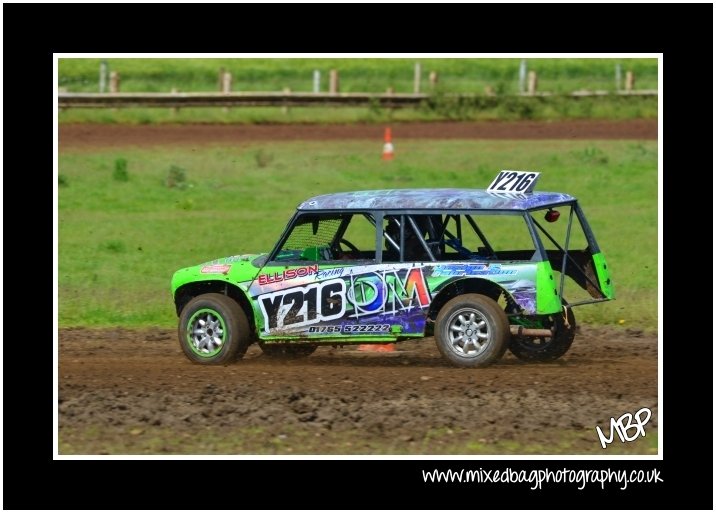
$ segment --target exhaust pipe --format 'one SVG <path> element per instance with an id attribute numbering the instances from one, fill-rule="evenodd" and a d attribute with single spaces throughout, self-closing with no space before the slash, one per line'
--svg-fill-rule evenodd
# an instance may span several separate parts
<path id="1" fill-rule="evenodd" d="M 522 326 L 518 325 L 510 325 L 510 331 L 513 336 L 536 337 L 549 337 L 553 336 L 552 331 L 548 329 L 526 328 Z"/>

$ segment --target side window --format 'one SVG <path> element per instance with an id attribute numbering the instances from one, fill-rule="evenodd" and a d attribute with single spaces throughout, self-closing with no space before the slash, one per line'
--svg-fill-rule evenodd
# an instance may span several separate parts
<path id="1" fill-rule="evenodd" d="M 440 215 L 412 215 L 389 215 L 384 218 L 383 233 L 383 241 L 384 245 L 383 256 L 383 262 L 400 262 L 401 226 L 403 223 L 403 262 L 439 260 L 442 249 L 441 237 L 442 231 L 442 221 Z"/>
<path id="2" fill-rule="evenodd" d="M 536 250 L 528 226 L 521 215 L 456 214 L 447 216 L 443 219 L 441 247 L 442 251 L 439 259 L 443 261 L 496 259 L 507 260 L 531 260 Z"/>
<path id="3" fill-rule="evenodd" d="M 370 260 L 375 260 L 375 228 L 369 215 L 361 213 L 351 213 L 347 214 L 304 214 L 296 220 L 288 236 L 274 257 L 276 261 L 322 261 L 349 260 L 355 259 Z"/>
<path id="4" fill-rule="evenodd" d="M 338 242 L 339 250 L 339 259 L 348 260 L 354 259 L 369 260 L 375 260 L 376 248 L 376 231 L 375 222 L 372 216 L 368 214 L 359 213 L 351 215 L 347 225 Z"/>
<path id="5" fill-rule="evenodd" d="M 530 260 L 536 249 L 529 228 L 521 215 L 490 215 L 470 214 L 472 215 L 460 215 L 461 235 L 458 246 L 452 250 L 456 253 L 451 259 L 462 259 L 468 250 L 470 258 L 483 259 L 511 259 Z"/>

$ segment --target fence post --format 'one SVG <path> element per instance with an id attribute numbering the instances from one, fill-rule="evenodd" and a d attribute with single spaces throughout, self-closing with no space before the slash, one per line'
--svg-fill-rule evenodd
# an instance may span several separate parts
<path id="1" fill-rule="evenodd" d="M 394 94 L 395 90 L 393 86 L 389 86 L 386 91 L 386 95 L 387 94 L 391 95 Z"/>
<path id="2" fill-rule="evenodd" d="M 319 93 L 320 91 L 320 70 L 314 70 L 313 73 L 313 93 Z"/>
<path id="3" fill-rule="evenodd" d="M 527 91 L 528 95 L 535 95 L 537 89 L 537 85 L 538 81 L 537 74 L 535 71 L 529 71 L 528 76 L 528 82 L 527 87 L 528 85 Z"/>
<path id="4" fill-rule="evenodd" d="M 219 70 L 218 75 L 218 91 L 222 93 L 223 87 L 224 76 L 225 70 L 222 66 Z"/>
<path id="5" fill-rule="evenodd" d="M 232 76 L 230 72 L 223 72 L 221 91 L 223 93 L 230 93 L 232 89 Z"/>
<path id="6" fill-rule="evenodd" d="M 429 81 L 431 89 L 435 88 L 438 82 L 438 73 L 435 71 L 431 71 L 429 75 Z"/>
<path id="7" fill-rule="evenodd" d="M 330 70 L 329 79 L 329 94 L 335 94 L 339 92 L 339 75 L 337 70 L 333 69 L 334 70 Z"/>
<path id="8" fill-rule="evenodd" d="M 120 74 L 116 71 L 111 71 L 109 77 L 109 93 L 118 93 L 120 90 Z"/>
<path id="9" fill-rule="evenodd" d="M 625 89 L 628 92 L 632 92 L 634 88 L 635 79 L 634 74 L 631 70 L 630 70 L 626 72 Z"/>
<path id="10" fill-rule="evenodd" d="M 107 60 L 102 60 L 100 64 L 99 81 L 99 93 L 105 93 L 106 89 L 108 69 Z"/>
<path id="11" fill-rule="evenodd" d="M 617 92 L 621 90 L 622 78 L 622 73 L 621 66 L 618 62 L 615 66 L 615 76 L 616 90 Z"/>
<path id="12" fill-rule="evenodd" d="M 416 62 L 414 68 L 414 94 L 418 94 L 420 93 L 421 83 L 421 66 L 420 62 Z"/>
<path id="13" fill-rule="evenodd" d="M 232 76 L 230 72 L 224 71 L 222 75 L 221 82 L 221 93 L 226 94 L 230 93 L 232 89 Z M 224 106 L 222 110 L 225 114 L 229 112 L 229 107 Z"/>
<path id="14" fill-rule="evenodd" d="M 519 70 L 519 93 L 524 93 L 526 90 L 526 86 L 525 82 L 527 73 L 527 61 L 523 58 L 520 63 Z"/>

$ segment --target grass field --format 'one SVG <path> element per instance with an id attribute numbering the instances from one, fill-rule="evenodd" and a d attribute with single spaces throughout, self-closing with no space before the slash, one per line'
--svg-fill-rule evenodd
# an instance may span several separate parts
<path id="1" fill-rule="evenodd" d="M 121 77 L 121 90 L 127 92 L 168 92 L 174 87 L 182 91 L 218 91 L 218 73 L 221 68 L 232 73 L 234 91 L 279 91 L 286 87 L 294 91 L 312 92 L 314 70 L 321 70 L 321 91 L 328 91 L 329 70 L 336 69 L 340 74 L 340 91 L 345 92 L 383 92 L 390 86 L 397 92 L 413 92 L 414 63 L 421 62 L 423 87 L 427 90 L 430 71 L 439 73 L 438 88 L 443 91 L 456 92 L 483 92 L 487 85 L 498 94 L 518 92 L 520 58 L 454 58 L 434 59 L 412 58 L 333 58 L 329 59 L 309 58 L 263 58 L 259 59 L 219 58 L 162 59 L 150 58 L 108 58 L 107 63 L 110 70 L 119 72 Z M 569 92 L 582 89 L 615 91 L 615 65 L 621 65 L 623 80 L 627 70 L 633 71 L 636 78 L 635 87 L 639 89 L 657 89 L 657 60 L 652 58 L 527 58 L 527 68 L 538 72 L 540 91 Z M 100 59 L 64 58 L 59 60 L 58 85 L 74 92 L 98 92 Z"/>
<path id="2" fill-rule="evenodd" d="M 500 168 L 535 169 L 544 172 L 537 189 L 569 192 L 579 198 L 612 269 L 618 301 L 582 307 L 577 311 L 578 321 L 614 324 L 623 318 L 625 327 L 656 328 L 657 310 L 657 144 L 621 141 L 431 141 L 401 141 L 395 162 L 379 161 L 380 147 L 365 141 L 344 141 L 330 145 L 318 142 L 255 143 L 228 147 L 129 149 L 125 151 L 63 152 L 59 158 L 59 326 L 174 326 L 176 321 L 168 282 L 176 269 L 222 256 L 270 250 L 299 202 L 315 194 L 357 189 L 423 187 L 485 187 Z M 175 187 L 166 186 L 171 174 Z"/>

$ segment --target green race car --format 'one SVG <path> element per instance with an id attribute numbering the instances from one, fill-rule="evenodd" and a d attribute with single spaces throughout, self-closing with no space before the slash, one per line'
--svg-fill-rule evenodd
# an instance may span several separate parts
<path id="1" fill-rule="evenodd" d="M 518 358 L 533 361 L 551 361 L 567 353 L 575 336 L 574 306 L 615 298 L 609 268 L 576 198 L 560 192 L 531 192 L 539 173 L 502 171 L 488 189 L 416 189 L 345 192 L 313 197 L 300 204 L 273 250 L 267 253 L 226 257 L 176 271 L 170 283 L 179 319 L 179 340 L 185 355 L 194 362 L 221 365 L 243 356 L 250 344 L 256 342 L 267 356 L 297 357 L 310 355 L 318 345 L 383 344 L 433 335 L 440 353 L 453 365 L 478 368 L 499 360 L 508 348 Z M 567 276 L 586 297 L 570 303 L 564 296 Z"/>

